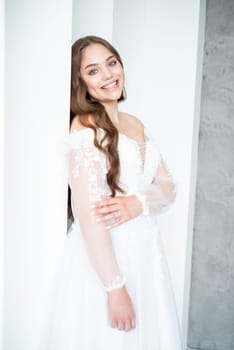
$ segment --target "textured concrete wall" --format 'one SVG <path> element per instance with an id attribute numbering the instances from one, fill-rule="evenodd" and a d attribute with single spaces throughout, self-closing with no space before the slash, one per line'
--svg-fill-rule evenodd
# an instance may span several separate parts
<path id="1" fill-rule="evenodd" d="M 198 160 L 198 174 L 195 213 L 194 241 L 193 248 L 192 273 L 188 342 L 188 349 L 217 350 L 234 350 L 234 344 L 234 0 L 208 0 L 207 7 L 206 32 L 202 94 L 200 134 Z"/>

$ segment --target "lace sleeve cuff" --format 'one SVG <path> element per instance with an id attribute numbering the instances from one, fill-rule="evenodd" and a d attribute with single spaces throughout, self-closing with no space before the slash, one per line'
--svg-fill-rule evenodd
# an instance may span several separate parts
<path id="1" fill-rule="evenodd" d="M 149 207 L 147 203 L 146 195 L 144 194 L 142 194 L 138 192 L 136 193 L 134 193 L 138 199 L 139 199 L 142 204 L 143 208 L 142 214 L 144 215 L 148 215 L 149 213 Z"/>
<path id="2" fill-rule="evenodd" d="M 105 285 L 104 286 L 105 291 L 109 292 L 116 289 L 122 288 L 125 284 L 126 280 L 124 279 L 126 278 L 120 275 L 117 275 L 115 279 L 110 283 Z"/>

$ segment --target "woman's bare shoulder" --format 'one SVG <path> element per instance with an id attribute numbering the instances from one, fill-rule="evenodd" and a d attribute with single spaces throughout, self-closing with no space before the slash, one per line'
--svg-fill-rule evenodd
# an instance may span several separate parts
<path id="1" fill-rule="evenodd" d="M 128 113 L 120 112 L 121 117 L 126 119 L 126 121 L 134 127 L 137 128 L 141 129 L 140 130 L 144 128 L 144 126 L 141 120 L 137 117 Z"/>
<path id="2" fill-rule="evenodd" d="M 79 131 L 85 129 L 86 129 L 88 128 L 81 124 L 81 123 L 79 119 L 80 117 L 81 116 L 77 115 L 73 118 L 70 128 L 70 133 L 74 131 L 75 130 Z M 89 116 L 86 117 L 89 118 Z"/>
<path id="3" fill-rule="evenodd" d="M 84 145 L 85 147 L 89 146 L 93 147 L 94 134 L 92 128 L 92 127 L 87 126 L 87 127 L 82 124 L 82 121 L 79 116 L 75 116 L 72 120 L 68 137 L 68 142 L 72 149 L 76 149 L 80 147 L 83 149 Z"/>

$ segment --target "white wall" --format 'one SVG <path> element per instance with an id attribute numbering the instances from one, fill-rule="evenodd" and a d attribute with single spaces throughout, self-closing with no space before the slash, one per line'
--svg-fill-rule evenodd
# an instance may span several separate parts
<path id="1" fill-rule="evenodd" d="M 0 102 L 1 100 L 0 109 L 0 194 L 1 192 L 0 201 L 0 350 L 3 350 L 3 296 L 4 266 L 4 223 L 3 219 L 4 203 L 4 184 L 3 180 L 4 170 L 4 31 L 5 27 L 4 18 L 4 1 L 0 0 Z"/>
<path id="2" fill-rule="evenodd" d="M 187 299 L 190 272 L 187 268 L 191 261 L 192 227 L 188 228 L 191 183 L 195 182 L 196 172 L 191 173 L 191 166 L 197 155 L 192 160 L 192 151 L 197 149 L 197 141 L 198 129 L 194 127 L 194 118 L 198 40 L 200 1 L 175 0 L 153 1 L 147 0 L 143 1 L 139 0 L 135 1 L 129 0 L 116 0 L 114 8 L 113 37 L 113 42 L 124 56 L 126 67 L 128 100 L 122 108 L 139 116 L 150 128 L 158 140 L 163 155 L 171 170 L 177 182 L 178 190 L 177 200 L 174 206 L 165 214 L 159 217 L 159 223 L 163 237 L 173 283 L 180 321 L 185 342 L 187 330 L 187 324 L 186 313 L 188 308 Z M 199 119 L 199 113 L 195 117 Z"/>
<path id="3" fill-rule="evenodd" d="M 68 133 L 69 121 L 70 57 L 72 13 L 72 0 L 13 1 L 9 0 L 6 4 L 6 95 L 5 146 L 6 150 L 5 169 L 6 178 L 5 187 L 7 194 L 5 204 L 5 299 L 4 318 L 5 330 L 4 350 L 45 350 L 44 338 L 48 317 L 48 302 L 53 283 L 52 277 L 66 232 L 66 194 L 67 187 L 63 177 L 61 160 L 58 155 L 60 140 Z"/>
<path id="4" fill-rule="evenodd" d="M 182 329 L 184 341 L 186 344 L 188 303 L 189 299 L 190 271 L 194 191 L 196 175 L 196 159 L 197 151 L 199 114 L 196 107 L 199 103 L 199 95 L 201 71 L 201 61 L 197 62 L 199 34 L 200 0 L 161 0 L 116 0 L 109 3 L 108 7 L 103 4 L 102 11 L 96 13 L 92 0 L 81 1 L 74 0 L 74 17 L 79 16 L 80 20 L 73 21 L 73 41 L 80 36 L 91 34 L 100 35 L 108 39 L 112 36 L 112 42 L 119 51 L 124 61 L 127 80 L 126 84 L 128 99 L 119 108 L 138 116 L 148 125 L 156 137 L 162 152 L 177 182 L 178 188 L 178 194 L 176 203 L 170 210 L 159 218 L 159 222 L 163 236 L 174 288 L 179 317 Z M 206 2 L 202 0 L 201 16 L 204 16 Z M 100 24 L 106 19 L 107 26 L 103 28 Z M 196 91 L 196 74 L 198 74 L 197 87 Z M 198 49 L 202 52 L 203 48 L 201 44 Z M 110 12 L 113 3 L 113 13 Z M 113 21 L 111 27 L 110 22 L 111 17 Z M 202 29 L 200 35 L 204 34 Z M 96 16 L 91 15 L 95 12 Z"/>
<path id="5" fill-rule="evenodd" d="M 85 35 L 93 35 L 93 34 L 104 37 L 106 39 L 111 41 L 112 37 L 113 14 L 114 0 L 100 0 L 96 1 L 88 0 L 73 0 L 73 24 L 72 37 L 73 41 Z"/>

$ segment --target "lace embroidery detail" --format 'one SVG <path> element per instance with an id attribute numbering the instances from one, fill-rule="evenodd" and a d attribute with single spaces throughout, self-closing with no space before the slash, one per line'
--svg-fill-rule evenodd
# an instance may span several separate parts
<path id="1" fill-rule="evenodd" d="M 141 159 L 142 170 L 144 170 L 145 161 L 146 147 L 146 142 L 142 142 L 144 143 L 138 143 L 139 150 Z"/>
<path id="2" fill-rule="evenodd" d="M 78 177 L 80 173 L 80 169 L 84 167 L 87 171 L 89 189 L 90 201 L 96 201 L 100 200 L 109 194 L 108 188 L 105 184 L 105 182 L 107 171 L 107 161 L 105 155 L 103 154 L 97 149 L 92 146 L 84 145 L 72 151 L 75 152 L 74 159 L 74 165 L 72 169 L 72 174 L 74 178 Z M 104 182 L 100 183 L 99 184 L 96 169 L 96 164 L 99 163 L 99 167 L 100 171 L 99 176 Z"/>
<path id="3" fill-rule="evenodd" d="M 108 169 L 108 161 L 105 155 L 93 145 L 93 138 L 90 133 L 82 132 L 73 134 L 70 139 L 71 141 L 71 150 L 69 153 L 69 179 L 72 196 L 72 205 L 73 215 L 83 235 L 89 259 L 99 276 L 101 280 L 103 287 L 107 292 L 121 287 L 125 284 L 125 280 L 119 267 L 113 249 L 110 235 L 104 224 L 97 223 L 90 213 L 90 209 L 91 203 L 108 197 L 110 194 L 109 186 L 107 185 L 106 176 Z"/>
<path id="4" fill-rule="evenodd" d="M 117 275 L 115 279 L 110 283 L 104 286 L 104 288 L 107 292 L 117 289 L 122 288 L 125 284 L 126 282 L 125 278 L 120 275 Z"/>

